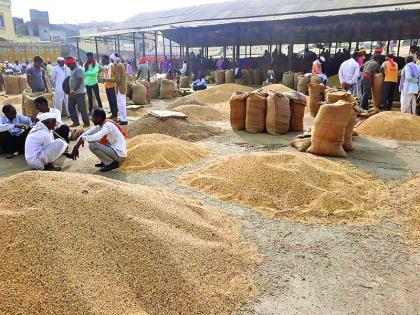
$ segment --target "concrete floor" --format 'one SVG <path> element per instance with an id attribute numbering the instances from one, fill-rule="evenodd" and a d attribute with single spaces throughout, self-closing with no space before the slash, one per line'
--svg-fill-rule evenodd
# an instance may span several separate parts
<path id="1" fill-rule="evenodd" d="M 220 200 L 179 185 L 177 179 L 184 173 L 197 168 L 220 155 L 268 150 L 294 150 L 288 144 L 296 134 L 273 136 L 265 134 L 252 135 L 244 132 L 232 132 L 225 121 L 213 124 L 226 129 L 225 134 L 198 142 L 212 147 L 215 154 L 188 167 L 172 171 L 132 174 L 114 172 L 104 175 L 111 178 L 151 186 L 166 186 L 181 194 L 191 196 L 204 203 L 222 208 L 241 223 L 244 235 L 257 246 L 258 250 L 264 257 L 263 262 L 255 272 L 255 278 L 259 288 L 258 296 L 240 309 L 237 314 L 420 314 L 420 297 L 418 287 L 420 280 L 420 252 L 417 244 L 409 244 L 404 240 L 404 228 L 385 218 L 372 225 L 360 227 L 341 225 L 307 224 L 293 222 L 286 220 L 269 220 L 252 209 Z M 400 142 L 360 137 L 355 137 L 356 150 L 349 153 L 349 162 L 387 181 L 403 178 L 420 171 L 420 142 Z M 94 167 L 95 159 L 85 148 L 81 151 L 82 158 L 75 163 L 62 159 L 58 163 L 66 171 L 99 174 Z M 28 169 L 22 156 L 8 161 L 0 154 L 0 179 Z M 312 122 L 310 118 L 305 119 L 307 127 Z"/>

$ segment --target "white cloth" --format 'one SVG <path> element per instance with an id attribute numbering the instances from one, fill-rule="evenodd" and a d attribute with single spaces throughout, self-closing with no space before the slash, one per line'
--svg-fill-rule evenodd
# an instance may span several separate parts
<path id="1" fill-rule="evenodd" d="M 184 62 L 182 68 L 180 69 L 180 73 L 183 75 L 185 75 L 187 71 L 187 66 L 188 66 L 186 62 Z"/>
<path id="2" fill-rule="evenodd" d="M 62 113 L 63 111 L 63 107 L 62 109 L 63 101 L 66 110 L 67 116 L 69 113 L 68 106 L 68 102 L 69 96 L 61 89 L 63 88 L 59 89 L 56 88 L 54 96 L 54 107 Z"/>
<path id="3" fill-rule="evenodd" d="M 18 74 L 22 73 L 22 66 L 19 64 L 15 65 L 17 64 L 14 64 L 13 67 L 15 73 Z"/>
<path id="4" fill-rule="evenodd" d="M 65 151 L 69 145 L 63 140 L 59 139 L 54 140 L 53 134 L 42 122 L 38 122 L 31 130 L 26 140 L 25 145 L 25 158 L 27 163 L 31 168 L 36 169 L 43 169 L 45 165 L 53 162 L 59 158 Z"/>
<path id="5" fill-rule="evenodd" d="M 61 113 L 58 109 L 54 108 L 49 108 L 49 112 L 48 113 L 52 114 L 54 119 L 56 119 L 57 127 L 60 127 L 62 124 Z M 41 122 L 42 115 L 45 113 L 38 113 L 37 116 L 37 117 Z"/>
<path id="6" fill-rule="evenodd" d="M 402 92 L 401 95 L 401 112 L 403 113 L 407 113 L 411 114 L 416 115 L 416 108 L 417 104 L 416 103 L 416 99 L 417 95 L 415 94 L 406 94 Z"/>
<path id="7" fill-rule="evenodd" d="M 360 75 L 360 70 L 359 65 L 355 59 L 352 58 L 342 63 L 339 70 L 339 79 L 341 84 L 345 83 L 353 85 L 357 83 L 357 80 Z"/>
<path id="8" fill-rule="evenodd" d="M 70 76 L 70 69 L 66 66 L 60 67 L 62 66 L 58 65 L 54 67 L 51 77 L 51 79 L 54 84 L 55 90 L 62 90 L 62 85 L 64 80 L 69 76 Z"/>
<path id="9" fill-rule="evenodd" d="M 81 138 L 85 141 L 90 142 L 99 142 L 105 135 L 107 138 L 107 143 L 106 145 L 114 149 L 118 156 L 123 157 L 127 157 L 126 140 L 123 135 L 115 124 L 114 122 L 108 121 L 101 126 L 96 126 L 82 134 Z"/>
<path id="10" fill-rule="evenodd" d="M 117 100 L 118 111 L 119 111 L 121 117 L 121 121 L 126 122 L 127 122 L 127 118 L 126 99 L 126 95 L 121 93 L 117 92 L 116 96 Z"/>

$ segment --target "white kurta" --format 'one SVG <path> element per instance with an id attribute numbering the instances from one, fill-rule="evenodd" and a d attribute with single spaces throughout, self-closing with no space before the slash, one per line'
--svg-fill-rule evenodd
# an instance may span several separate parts
<path id="1" fill-rule="evenodd" d="M 353 85 L 357 83 L 357 80 L 360 74 L 360 70 L 359 65 L 355 59 L 352 58 L 342 63 L 339 70 L 339 79 L 341 84 L 345 83 Z"/>
<path id="2" fill-rule="evenodd" d="M 60 110 L 61 114 L 63 111 L 62 109 L 63 101 L 68 114 L 68 95 L 65 94 L 62 87 L 63 82 L 70 74 L 70 69 L 66 66 L 62 67 L 58 65 L 54 67 L 52 74 L 51 79 L 54 84 L 55 88 L 54 103 L 55 108 L 59 110 Z"/>
<path id="3" fill-rule="evenodd" d="M 53 134 L 42 122 L 38 122 L 31 130 L 26 140 L 25 145 L 25 158 L 27 163 L 31 168 L 39 170 L 43 169 L 46 164 L 52 163 L 60 157 L 65 151 L 69 145 L 63 140 L 59 139 L 54 140 Z"/>

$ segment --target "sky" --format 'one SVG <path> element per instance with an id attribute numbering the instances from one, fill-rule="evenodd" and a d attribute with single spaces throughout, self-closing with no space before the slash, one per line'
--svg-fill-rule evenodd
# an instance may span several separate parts
<path id="1" fill-rule="evenodd" d="M 20 17 L 29 20 L 29 9 L 35 9 L 49 11 L 50 23 L 78 23 L 96 21 L 111 21 L 118 22 L 123 21 L 138 13 L 162 10 L 190 6 L 198 4 L 224 2 L 229 0 L 205 0 L 200 2 L 191 0 L 119 0 L 115 1 L 101 0 L 12 0 L 12 12 L 14 17 Z M 111 3 L 116 3 L 119 5 L 110 6 Z"/>

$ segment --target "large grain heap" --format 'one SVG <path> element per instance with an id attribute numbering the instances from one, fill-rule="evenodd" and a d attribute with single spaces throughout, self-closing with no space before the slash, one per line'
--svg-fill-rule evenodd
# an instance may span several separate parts
<path id="1" fill-rule="evenodd" d="M 139 119 L 128 126 L 127 131 L 130 138 L 143 134 L 154 134 L 158 133 L 189 141 L 196 141 L 208 138 L 215 135 L 221 134 L 223 131 L 219 128 L 206 125 L 198 122 L 194 122 L 187 120 L 175 118 L 169 118 L 165 120 L 150 116 Z"/>
<path id="2" fill-rule="evenodd" d="M 414 115 L 391 111 L 387 112 L 383 112 L 370 117 L 356 128 L 359 135 L 370 136 L 370 137 L 403 141 L 420 141 L 420 117 Z"/>
<path id="3" fill-rule="evenodd" d="M 228 102 L 232 94 L 237 91 L 246 92 L 252 91 L 254 89 L 249 87 L 232 83 L 210 87 L 205 90 L 199 91 L 185 97 L 180 98 L 173 102 L 167 105 L 167 109 L 171 109 L 181 105 L 198 104 L 198 105 L 207 104 L 211 104 L 224 102 Z"/>
<path id="4" fill-rule="evenodd" d="M 123 172 L 132 172 L 149 171 L 173 168 L 184 166 L 190 164 L 207 155 L 209 151 L 206 149 L 193 143 L 168 136 L 160 134 L 148 134 L 146 135 L 141 135 L 130 139 L 127 144 L 128 156 L 121 164 L 119 170 Z"/>
<path id="5" fill-rule="evenodd" d="M 254 208 L 263 214 L 275 218 L 288 218 L 302 221 L 332 223 L 338 222 L 349 223 L 367 222 L 374 218 L 380 206 L 382 190 L 382 185 L 366 173 L 356 169 L 346 163 L 331 161 L 323 158 L 306 155 L 277 151 L 273 151 L 225 157 L 213 164 L 209 164 L 197 171 L 187 174 L 181 179 L 183 183 L 199 190 L 219 197 L 224 200 L 238 202 Z"/>
<path id="6" fill-rule="evenodd" d="M 174 108 L 173 110 L 179 111 L 187 115 L 189 119 L 196 121 L 203 122 L 214 121 L 227 120 L 227 116 L 220 111 L 214 108 L 215 107 L 196 105 L 182 105 Z"/>
<path id="7" fill-rule="evenodd" d="M 188 198 L 176 195 L 166 190 L 119 182 L 106 178 L 76 174 L 25 172 L 0 182 L 0 189 L 9 193 L 0 195 L 0 314 L 202 314 L 229 314 L 253 296 L 255 290 L 251 274 L 258 260 L 255 248 L 245 241 L 240 232 L 239 225 L 221 210 L 205 207 Z"/>

